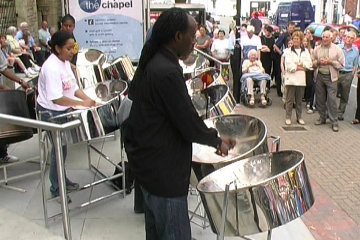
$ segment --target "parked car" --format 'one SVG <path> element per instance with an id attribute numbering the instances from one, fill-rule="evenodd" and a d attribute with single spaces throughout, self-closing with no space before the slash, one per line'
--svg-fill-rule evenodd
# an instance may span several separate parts
<path id="1" fill-rule="evenodd" d="M 317 41 L 321 40 L 322 36 L 322 33 L 327 30 L 335 29 L 338 31 L 341 29 L 346 29 L 346 31 L 353 31 L 356 33 L 357 37 L 353 44 L 357 46 L 360 51 L 360 32 L 355 26 L 349 25 L 337 25 L 318 23 L 312 23 L 304 30 L 311 29 L 314 31 L 314 40 Z"/>

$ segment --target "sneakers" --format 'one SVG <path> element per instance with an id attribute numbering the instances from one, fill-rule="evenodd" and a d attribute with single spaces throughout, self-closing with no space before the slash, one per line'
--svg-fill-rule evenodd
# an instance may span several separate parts
<path id="1" fill-rule="evenodd" d="M 19 161 L 19 158 L 15 156 L 9 155 L 6 156 L 2 158 L 0 158 L 0 164 L 11 163 Z"/>
<path id="2" fill-rule="evenodd" d="M 37 65 L 35 63 L 32 69 L 37 72 L 40 72 L 41 68 Z"/>
<path id="3" fill-rule="evenodd" d="M 55 193 L 51 192 L 51 196 L 52 198 L 56 198 L 56 202 L 60 204 L 61 204 L 61 200 L 58 193 Z M 72 202 L 71 198 L 67 195 L 67 202 L 68 204 L 72 203 Z"/>
<path id="4" fill-rule="evenodd" d="M 285 122 L 286 125 L 291 125 L 291 120 L 290 119 L 286 119 Z"/>
<path id="5" fill-rule="evenodd" d="M 37 72 L 33 70 L 33 69 L 29 67 L 28 69 L 27 67 L 27 70 L 30 74 L 35 75 L 37 75 Z"/>
<path id="6" fill-rule="evenodd" d="M 321 125 L 326 123 L 326 120 L 320 118 L 315 121 L 315 125 Z"/>

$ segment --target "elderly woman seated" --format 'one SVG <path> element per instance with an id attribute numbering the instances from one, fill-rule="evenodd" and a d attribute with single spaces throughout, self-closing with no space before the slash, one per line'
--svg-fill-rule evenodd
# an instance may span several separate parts
<path id="1" fill-rule="evenodd" d="M 261 99 L 261 103 L 263 106 L 267 106 L 266 93 L 266 81 L 270 81 L 270 77 L 267 73 L 266 75 L 261 62 L 258 58 L 257 50 L 253 49 L 248 52 L 248 59 L 244 60 L 242 67 L 243 74 L 241 78 L 241 82 L 245 82 L 247 84 L 242 84 L 244 92 L 250 97 L 249 104 L 251 106 L 255 105 L 254 88 L 254 81 L 258 84 L 260 88 Z"/>

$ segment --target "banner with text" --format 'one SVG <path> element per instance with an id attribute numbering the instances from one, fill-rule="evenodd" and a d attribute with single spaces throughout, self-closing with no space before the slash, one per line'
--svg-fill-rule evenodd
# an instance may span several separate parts
<path id="1" fill-rule="evenodd" d="M 116 58 L 125 55 L 129 55 L 130 59 L 135 60 L 140 58 L 141 51 L 143 44 L 143 0 L 68 0 L 69 8 L 69 12 L 76 20 L 74 35 L 81 49 L 82 48 L 97 49 Z"/>

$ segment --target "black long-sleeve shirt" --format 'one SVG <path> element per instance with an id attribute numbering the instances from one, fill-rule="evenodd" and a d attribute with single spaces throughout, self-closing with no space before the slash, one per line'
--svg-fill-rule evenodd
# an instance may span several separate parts
<path id="1" fill-rule="evenodd" d="M 199 117 L 192 103 L 187 91 L 181 68 L 176 57 L 169 51 L 164 48 L 157 52 L 147 65 L 141 78 L 136 79 L 136 87 L 132 94 L 133 103 L 130 114 L 125 127 L 125 146 L 130 166 L 138 182 L 148 191 L 152 194 L 163 197 L 177 197 L 187 195 L 192 159 L 192 142 L 200 143 L 215 147 L 222 143 L 215 129 L 209 129 Z"/>

